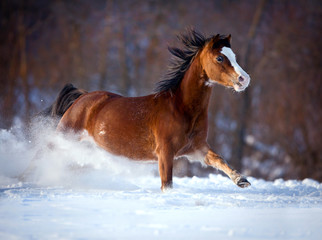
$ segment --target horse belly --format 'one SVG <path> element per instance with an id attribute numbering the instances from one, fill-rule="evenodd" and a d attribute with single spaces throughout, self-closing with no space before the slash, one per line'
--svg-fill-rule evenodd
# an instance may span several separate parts
<path id="1" fill-rule="evenodd" d="M 132 116 L 131 112 L 126 112 L 127 114 L 122 113 L 111 110 L 112 111 L 105 111 L 96 121 L 95 128 L 93 134 L 94 139 L 97 143 L 99 145 L 112 154 L 124 156 L 131 159 L 140 160 L 156 160 L 155 147 L 152 134 L 150 133 L 149 128 L 143 119 L 138 119 Z"/>
<path id="2" fill-rule="evenodd" d="M 109 131 L 103 130 L 99 130 L 98 134 L 94 134 L 94 139 L 97 143 L 99 145 L 109 152 L 116 155 L 124 156 L 131 159 L 140 160 L 156 160 L 156 155 L 154 154 L 154 150 L 151 143 L 142 138 L 140 135 L 132 136 L 120 134 L 118 131 L 110 130 Z"/>

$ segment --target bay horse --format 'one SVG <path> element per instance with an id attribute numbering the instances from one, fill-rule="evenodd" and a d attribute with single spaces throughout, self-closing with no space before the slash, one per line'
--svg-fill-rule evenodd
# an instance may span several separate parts
<path id="1" fill-rule="evenodd" d="M 154 160 L 158 161 L 162 192 L 172 187 L 173 169 L 173 162 L 176 158 L 184 156 L 193 161 L 199 161 L 204 165 L 212 166 L 224 172 L 238 186 L 243 188 L 251 185 L 246 178 L 229 166 L 225 160 L 211 149 L 207 142 L 208 122 L 208 107 L 213 85 L 217 83 L 239 92 L 244 90 L 249 85 L 250 77 L 238 64 L 231 48 L 231 35 L 225 36 L 218 34 L 208 38 L 192 29 L 178 37 L 182 44 L 181 48 L 172 47 L 168 48 L 173 57 L 166 74 L 157 85 L 154 93 L 148 96 L 136 97 L 124 97 L 114 93 L 103 91 L 86 92 L 78 89 L 69 84 L 65 86 L 52 106 L 47 110 L 47 114 L 61 118 L 57 127 L 57 131 L 79 133 L 86 131 L 98 145 L 112 154 L 124 156 L 130 159 L 139 160 Z"/>

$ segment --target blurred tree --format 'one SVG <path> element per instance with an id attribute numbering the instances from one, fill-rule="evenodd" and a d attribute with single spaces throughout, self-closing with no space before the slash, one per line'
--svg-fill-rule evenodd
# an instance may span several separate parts
<path id="1" fill-rule="evenodd" d="M 320 95 L 322 90 L 321 71 L 321 18 L 322 6 L 319 0 L 305 1 L 300 0 L 268 1 L 223 1 L 219 0 L 153 1 L 134 0 L 128 1 L 102 0 L 98 1 L 76 0 L 69 1 L 17 0 L 5 0 L 0 3 L 0 128 L 10 128 L 15 118 L 24 118 L 47 106 L 66 82 L 71 82 L 79 87 L 91 90 L 102 89 L 120 92 L 126 95 L 139 95 L 151 93 L 154 85 L 165 72 L 170 55 L 166 50 L 167 45 L 175 45 L 175 35 L 184 31 L 186 27 L 194 26 L 198 30 L 207 34 L 232 34 L 233 40 L 232 45 L 241 66 L 252 75 L 251 86 L 245 93 L 237 94 L 220 86 L 214 87 L 209 112 L 209 142 L 219 152 L 237 169 L 243 169 L 244 173 L 273 180 L 278 177 L 293 178 L 311 177 L 322 181 L 322 112 Z M 179 172 L 183 175 L 208 173 L 198 166 L 183 163 Z"/>
<path id="2" fill-rule="evenodd" d="M 234 148 L 232 156 L 232 162 L 234 167 L 240 172 L 242 168 L 242 159 L 244 155 L 245 140 L 246 136 L 247 129 L 249 122 L 249 118 L 251 115 L 251 92 L 248 87 L 244 92 L 240 103 L 239 110 L 239 116 L 237 126 L 236 137 L 234 137 L 235 143 L 232 145 Z M 265 6 L 266 0 L 262 0 L 257 3 L 256 10 L 253 17 L 247 36 L 247 40 L 244 52 L 244 55 L 241 61 L 241 65 L 246 69 L 251 72 L 252 68 L 249 62 L 250 55 L 252 54 L 251 49 L 252 51 L 252 43 L 255 37 L 257 30 L 259 26 L 263 11 Z"/>

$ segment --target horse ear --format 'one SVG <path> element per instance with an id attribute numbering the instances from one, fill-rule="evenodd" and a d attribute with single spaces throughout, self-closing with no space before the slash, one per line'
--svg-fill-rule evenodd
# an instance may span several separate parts
<path id="1" fill-rule="evenodd" d="M 214 49 L 218 47 L 218 42 L 220 38 L 220 34 L 217 34 L 213 36 L 212 37 L 210 43 L 210 47 L 211 45 L 213 50 Z"/>
<path id="2" fill-rule="evenodd" d="M 213 39 L 212 37 L 213 42 L 215 42 L 219 40 L 220 38 L 220 34 L 215 34 L 217 35 L 213 36 Z"/>
<path id="3" fill-rule="evenodd" d="M 231 40 L 232 38 L 230 33 L 227 38 L 230 44 L 231 44 Z"/>

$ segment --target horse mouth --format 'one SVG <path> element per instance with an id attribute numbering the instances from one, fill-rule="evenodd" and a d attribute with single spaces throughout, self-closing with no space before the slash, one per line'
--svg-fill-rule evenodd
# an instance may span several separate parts
<path id="1" fill-rule="evenodd" d="M 237 82 L 238 83 L 234 83 L 239 87 L 242 87 L 243 85 L 241 83 Z"/>
<path id="2" fill-rule="evenodd" d="M 243 84 L 239 82 L 233 82 L 233 87 L 235 91 L 239 92 L 243 91 L 248 87 L 248 83 L 244 84 Z"/>

